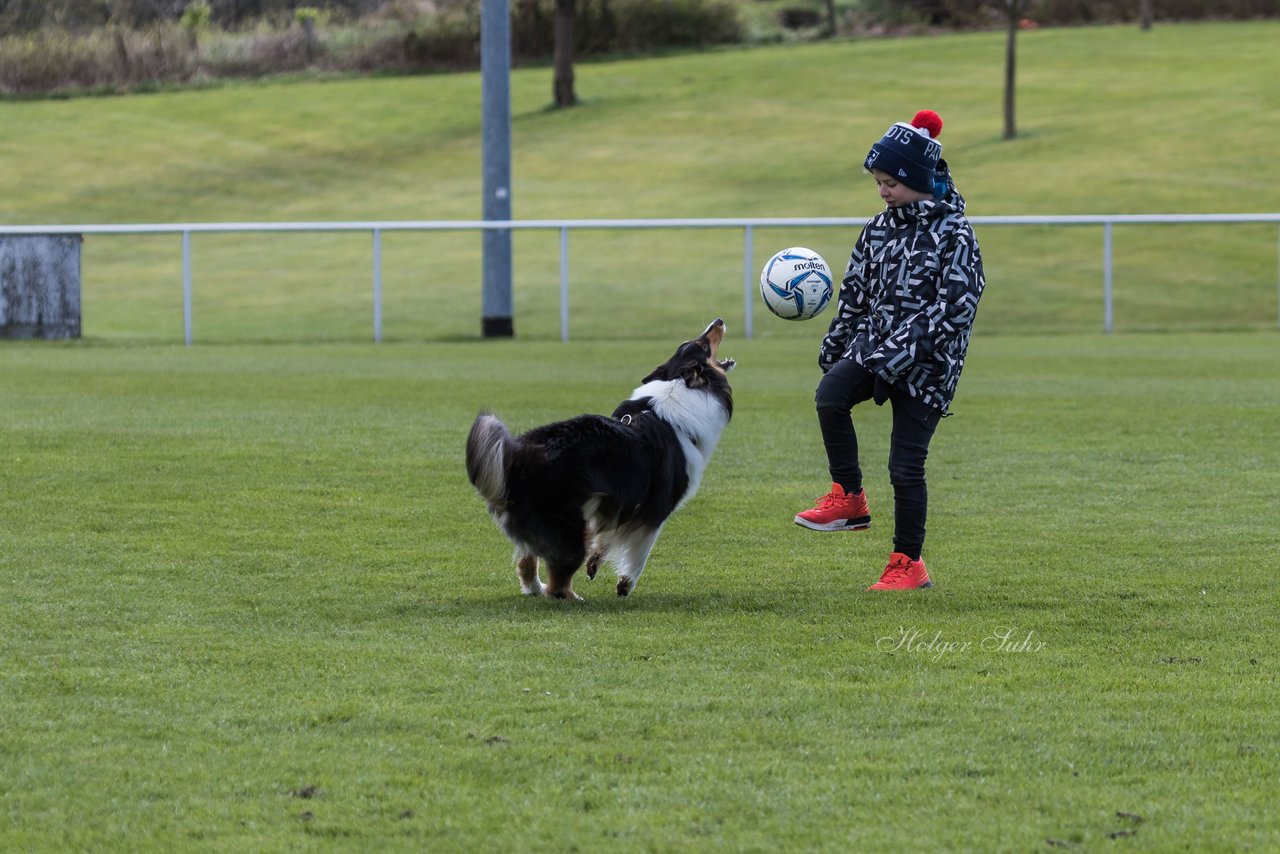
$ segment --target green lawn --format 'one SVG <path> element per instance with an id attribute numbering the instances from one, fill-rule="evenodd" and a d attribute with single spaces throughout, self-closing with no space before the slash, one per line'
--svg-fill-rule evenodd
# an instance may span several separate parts
<path id="1" fill-rule="evenodd" d="M 196 237 L 195 348 L 182 348 L 179 238 L 89 238 L 84 245 L 84 340 L 0 345 L 0 850 L 539 851 L 1273 850 L 1280 830 L 1268 782 L 1280 775 L 1274 564 L 1280 423 L 1275 227 L 1130 227 L 1116 230 L 1116 335 L 1102 336 L 1100 228 L 980 230 L 989 281 L 957 401 L 930 449 L 929 592 L 866 595 L 890 552 L 887 411 L 857 410 L 874 521 L 870 532 L 818 535 L 790 522 L 828 486 L 811 398 L 824 319 L 788 325 L 756 309 L 756 337 L 743 340 L 741 235 L 731 232 L 574 234 L 571 343 L 559 343 L 555 234 L 517 236 L 516 340 L 479 341 L 479 238 L 475 236 L 386 235 L 386 344 L 371 340 L 367 237 Z M 1001 34 L 768 47 L 580 66 L 581 110 L 548 112 L 549 72 L 520 70 L 513 78 L 516 217 L 871 215 L 876 198 L 857 164 L 888 123 L 930 105 L 946 117 L 945 149 L 975 214 L 1275 211 L 1264 177 L 1279 129 L 1277 23 L 1031 31 L 1020 36 L 1020 140 L 1000 141 Z M 249 85 L 124 98 L 0 103 L 0 223 L 469 218 L 479 216 L 478 77 L 465 76 Z M 506 543 L 464 477 L 463 440 L 477 411 L 495 409 L 515 430 L 616 405 L 651 367 L 718 313 L 727 318 L 737 409 L 697 496 L 669 522 L 634 596 L 617 600 L 607 577 L 578 583 L 583 604 L 521 598 Z M 854 230 L 757 232 L 759 263 L 782 245 L 812 245 L 839 267 Z"/>
<path id="2" fill-rule="evenodd" d="M 875 522 L 869 532 L 820 536 L 789 521 L 826 486 L 811 404 L 814 342 L 734 339 L 723 350 L 736 358 L 736 413 L 698 496 L 671 520 L 633 597 L 617 600 L 607 579 L 579 579 L 580 605 L 521 598 L 504 540 L 463 476 L 462 441 L 476 411 L 493 407 L 517 429 L 583 411 L 608 411 L 668 349 L 665 342 L 149 347 L 6 345 L 0 375 L 0 662 L 0 846 L 8 850 L 286 850 L 337 847 L 349 850 L 978 850 L 1101 849 L 1119 832 L 1130 849 L 1265 850 L 1280 832 L 1264 782 L 1280 771 L 1274 726 L 1276 592 L 1265 580 L 1275 536 L 1274 473 L 1280 465 L 1280 342 L 1274 334 L 978 337 L 955 409 L 933 443 L 928 558 L 936 589 L 914 595 L 866 595 L 890 548 L 886 411 L 859 410 Z"/>

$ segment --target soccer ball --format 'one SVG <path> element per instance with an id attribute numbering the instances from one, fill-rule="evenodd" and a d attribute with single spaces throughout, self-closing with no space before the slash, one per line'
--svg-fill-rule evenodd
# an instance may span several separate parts
<path id="1" fill-rule="evenodd" d="M 832 297 L 833 287 L 831 272 L 826 262 L 818 253 L 804 247 L 793 247 L 781 251 L 770 258 L 763 268 L 760 279 L 760 291 L 766 305 L 776 316 L 789 320 L 807 320 L 822 312 Z"/>

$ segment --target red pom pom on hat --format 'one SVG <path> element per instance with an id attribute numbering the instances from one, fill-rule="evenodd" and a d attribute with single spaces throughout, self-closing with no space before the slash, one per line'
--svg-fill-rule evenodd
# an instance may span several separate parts
<path id="1" fill-rule="evenodd" d="M 939 114 L 932 110 L 920 110 L 911 121 L 912 127 L 921 128 L 928 130 L 931 138 L 936 140 L 940 134 L 943 126 L 943 122 Z"/>

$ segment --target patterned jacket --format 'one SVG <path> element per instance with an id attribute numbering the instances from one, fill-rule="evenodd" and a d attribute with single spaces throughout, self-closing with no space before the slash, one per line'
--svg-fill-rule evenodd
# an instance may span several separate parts
<path id="1" fill-rule="evenodd" d="M 951 179 L 944 160 L 939 162 L 937 178 L 947 182 L 943 197 L 889 208 L 869 221 L 856 241 L 844 276 L 835 315 L 821 347 L 819 365 L 824 373 L 838 360 L 851 359 L 917 399 L 945 413 L 951 403 L 963 364 L 979 298 L 985 285 L 980 253 L 972 228 L 964 215 L 965 203 Z"/>

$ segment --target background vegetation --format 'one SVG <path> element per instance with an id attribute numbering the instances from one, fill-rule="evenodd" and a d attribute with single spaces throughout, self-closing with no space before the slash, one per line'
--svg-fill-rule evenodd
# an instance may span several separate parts
<path id="1" fill-rule="evenodd" d="M 109 25 L 142 26 L 179 18 L 192 7 L 206 7 L 212 21 L 223 28 L 234 29 L 263 20 L 279 22 L 293 20 L 298 8 L 316 8 L 338 22 L 376 15 L 409 18 L 436 10 L 465 10 L 474 12 L 481 0 L 0 0 L 0 27 L 19 32 L 54 26 L 77 28 Z M 937 25 L 969 25 L 998 12 L 1003 0 L 837 0 L 836 7 L 840 14 L 875 23 L 912 21 Z M 1026 0 L 1027 16 L 1041 23 L 1098 23 L 1137 20 L 1141 0 Z M 1253 17 L 1273 14 L 1278 10 L 1273 0 L 1151 0 L 1154 13 L 1162 19 L 1182 20 L 1206 17 Z M 820 16 L 825 10 L 826 0 L 754 0 L 732 3 L 748 15 L 751 8 L 780 7 L 792 9 L 798 18 L 805 9 Z M 609 8 L 618 8 L 623 0 L 578 0 L 579 12 L 588 15 L 609 14 Z M 699 0 L 667 0 L 660 4 L 667 15 L 680 16 L 683 8 L 698 5 Z M 512 0 L 513 8 L 537 6 L 544 11 L 549 8 L 546 0 Z"/>
<path id="2" fill-rule="evenodd" d="M 0 95 L 21 96 L 149 89 L 282 74 L 331 74 L 412 73 L 474 69 L 478 64 L 480 0 L 335 0 L 308 2 L 287 0 L 0 0 Z M 827 21 L 835 21 L 835 33 L 844 37 L 1004 27 L 1005 3 L 990 0 L 672 0 L 578 0 L 574 33 L 574 54 L 586 59 L 728 44 L 810 39 L 832 35 Z M 512 4 L 512 47 L 517 63 L 548 62 L 553 49 L 554 0 L 516 0 Z M 1026 26 L 1131 21 L 1137 16 L 1138 0 L 1095 2 L 1027 1 Z M 1216 4 L 1193 0 L 1158 0 L 1153 7 L 1159 21 L 1274 16 L 1280 12 L 1277 0 L 1230 0 Z"/>

